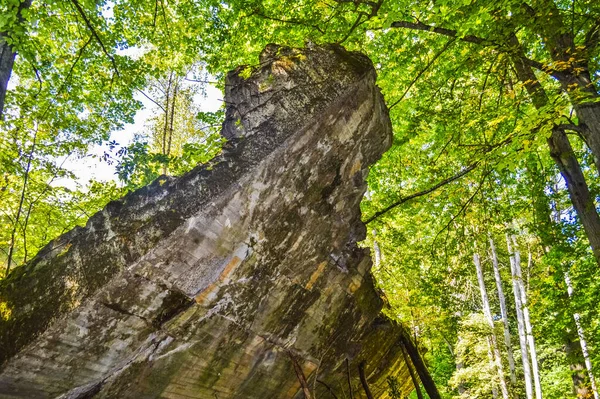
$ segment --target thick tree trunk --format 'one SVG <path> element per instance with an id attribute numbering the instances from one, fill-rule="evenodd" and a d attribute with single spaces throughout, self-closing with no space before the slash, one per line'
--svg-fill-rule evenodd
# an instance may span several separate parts
<path id="1" fill-rule="evenodd" d="M 589 192 L 589 188 L 582 173 L 581 167 L 574 153 L 564 130 L 559 127 L 555 126 L 548 141 L 551 156 L 557 165 L 566 183 L 570 197 L 576 212 L 580 219 L 592 248 L 597 263 L 600 267 L 600 218 L 595 208 L 594 201 Z M 525 87 L 536 109 L 543 109 L 548 103 L 547 95 L 530 66 L 526 63 L 524 54 L 517 37 L 513 35 L 510 40 L 510 44 L 515 47 L 515 53 L 513 61 L 518 79 Z"/>
<path id="2" fill-rule="evenodd" d="M 520 291 L 517 281 L 514 277 L 516 273 L 515 268 L 515 257 L 513 253 L 512 246 L 509 236 L 507 234 L 506 238 L 509 255 L 510 260 L 513 289 L 518 326 L 519 339 L 525 384 L 527 399 L 533 399 L 533 389 L 531 371 L 527 346 L 526 330 L 525 325 L 522 307 Z"/>
<path id="3" fill-rule="evenodd" d="M 6 41 L 6 36 L 3 31 L 0 35 L 0 118 L 2 118 L 4 106 L 4 102 L 6 94 L 8 84 L 16 55 Z"/>
<path id="4" fill-rule="evenodd" d="M 588 69 L 578 74 L 572 73 L 566 73 L 566 77 L 560 82 L 563 89 L 569 96 L 574 107 L 579 120 L 578 128 L 592 154 L 597 171 L 600 175 L 600 105 L 597 91 L 590 78 Z M 587 68 L 587 61 L 584 66 Z"/>
<path id="5" fill-rule="evenodd" d="M 541 381 L 540 379 L 535 342 L 532 332 L 532 327 L 530 319 L 525 288 L 522 277 L 520 262 L 520 253 L 517 248 L 517 244 L 515 239 L 513 236 L 514 252 L 514 269 L 515 273 L 512 277 L 516 280 L 520 295 L 524 321 L 529 351 L 530 356 L 535 387 L 536 399 L 542 399 Z"/>
<path id="6" fill-rule="evenodd" d="M 600 218 L 596 209 L 594 199 L 589 190 L 581 169 L 566 135 L 561 129 L 554 128 L 551 136 L 548 140 L 548 144 L 550 148 L 550 154 L 557 165 L 566 183 L 571 201 L 580 219 L 590 243 L 594 256 L 600 265 Z"/>
<path id="7" fill-rule="evenodd" d="M 0 120 L 3 117 L 4 103 L 8 85 L 16 56 L 16 52 L 6 41 L 9 32 L 0 32 Z M 31 3 L 31 0 L 25 0 L 20 3 L 17 13 L 17 17 L 20 24 L 23 20 L 22 15 L 22 10 L 30 7 Z"/>
<path id="8" fill-rule="evenodd" d="M 600 399 L 595 379 L 593 372 L 591 360 L 588 349 L 587 342 L 583 328 L 581 324 L 580 317 L 579 313 L 574 313 L 573 316 L 576 325 L 580 343 L 584 359 L 585 365 L 587 370 L 594 397 L 594 399 Z M 571 281 L 567 270 L 564 275 L 565 282 L 567 285 L 568 295 L 571 299 L 573 295 L 573 289 Z"/>
<path id="9" fill-rule="evenodd" d="M 441 399 L 441 396 L 426 366 L 421 357 L 415 344 L 412 340 L 409 333 L 404 329 L 401 338 L 401 342 L 409 356 L 415 368 L 423 386 L 430 399 Z"/>
<path id="10" fill-rule="evenodd" d="M 594 101 L 599 97 L 597 89 L 592 81 L 590 71 L 590 57 L 597 45 L 597 33 L 589 32 L 582 35 L 586 38 L 582 46 L 576 44 L 574 31 L 565 19 L 555 0 L 533 0 L 530 5 L 524 6 L 534 24 L 533 26 L 537 31 L 552 59 L 556 65 L 553 75 L 559 80 L 562 89 L 569 97 L 578 117 L 580 131 L 593 155 L 596 168 L 600 174 L 600 104 Z M 591 29 L 595 29 L 593 24 Z"/>
<path id="11" fill-rule="evenodd" d="M 491 329 L 490 337 L 493 351 L 493 357 L 498 375 L 503 398 L 508 399 L 510 396 L 508 386 L 505 379 L 502 361 L 501 353 L 498 347 L 497 338 L 494 331 L 494 323 L 490 308 L 489 301 L 485 285 L 484 276 L 479 256 L 476 252 L 473 257 L 476 268 L 480 291 L 482 299 L 483 311 L 487 322 Z"/>
<path id="12" fill-rule="evenodd" d="M 515 365 L 512 346 L 507 314 L 506 302 L 502 284 L 501 276 L 499 270 L 497 254 L 494 242 L 490 235 L 489 239 L 492 257 L 492 262 L 494 270 L 494 273 L 500 306 L 502 320 L 504 328 L 504 342 L 507 350 L 510 373 L 511 383 L 516 385 L 516 378 Z"/>
<path id="13" fill-rule="evenodd" d="M 591 396 L 584 372 L 585 368 L 584 364 L 581 363 L 582 355 L 580 346 L 578 340 L 567 332 L 564 337 L 565 347 L 565 352 L 570 369 L 573 386 L 573 393 L 578 398 L 587 398 Z"/>

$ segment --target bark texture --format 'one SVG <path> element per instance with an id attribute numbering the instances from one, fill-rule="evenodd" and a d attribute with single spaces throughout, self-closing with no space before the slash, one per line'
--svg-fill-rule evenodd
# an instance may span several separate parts
<path id="1" fill-rule="evenodd" d="M 510 237 L 507 234 L 506 238 L 510 261 L 512 281 L 513 291 L 517 318 L 519 339 L 521 354 L 526 392 L 527 399 L 533 399 L 533 388 L 531 368 L 529 360 L 529 353 L 527 345 L 527 341 L 526 330 L 521 299 L 520 289 L 516 278 L 515 257 Z"/>
<path id="2" fill-rule="evenodd" d="M 525 285 L 523 281 L 521 267 L 520 251 L 518 251 L 516 239 L 512 237 L 514 248 L 514 271 L 513 278 L 516 282 L 521 299 L 520 303 L 522 307 L 523 317 L 527 339 L 528 348 L 531 362 L 536 397 L 536 399 L 542 399 L 541 381 L 538 366 L 537 355 L 534 337 L 532 331 L 532 325 L 530 319 L 527 298 L 527 293 L 525 289 Z"/>
<path id="3" fill-rule="evenodd" d="M 560 126 L 554 126 L 550 136 L 547 141 L 550 153 L 566 183 L 571 201 L 584 228 L 597 263 L 600 267 L 600 219 L 580 165 L 575 155 L 564 128 Z M 548 105 L 548 96 L 530 66 L 526 63 L 523 49 L 514 34 L 511 39 L 511 44 L 515 49 L 515 54 L 512 59 L 518 79 L 525 87 L 536 109 L 542 110 Z M 594 152 L 591 136 L 586 139 L 597 161 L 600 160 L 600 136 L 598 136 L 598 153 Z M 590 110 L 591 113 L 595 112 L 592 107 L 585 105 L 580 108 Z M 584 126 L 586 134 L 590 133 L 589 127 Z M 593 87 L 587 86 L 587 90 L 596 91 Z M 600 135 L 600 125 L 598 125 L 598 132 Z M 600 169 L 600 162 L 596 166 Z M 592 113 L 587 117 L 592 118 Z"/>
<path id="4" fill-rule="evenodd" d="M 511 382 L 513 386 L 516 384 L 516 376 L 514 359 L 507 313 L 506 301 L 501 277 L 498 263 L 498 259 L 495 244 L 491 236 L 490 235 L 489 240 L 492 257 L 492 261 L 498 296 L 504 330 L 504 341 L 507 352 Z"/>
<path id="5" fill-rule="evenodd" d="M 498 374 L 499 383 L 503 398 L 508 399 L 510 396 L 508 385 L 505 379 L 501 353 L 498 346 L 497 338 L 495 332 L 495 327 L 491 311 L 482 268 L 479 255 L 476 252 L 473 257 L 476 268 L 482 303 L 483 312 L 486 320 L 490 328 L 490 342 L 492 349 L 492 360 L 495 365 L 496 370 Z"/>
<path id="6" fill-rule="evenodd" d="M 7 40 L 11 32 L 0 32 L 0 120 L 3 115 L 5 98 L 16 55 L 16 52 Z M 23 20 L 21 11 L 31 6 L 31 0 L 24 0 L 19 5 L 17 11 L 17 23 L 22 23 Z"/>
<path id="7" fill-rule="evenodd" d="M 387 109 L 375 82 L 375 71 L 370 61 L 360 54 L 347 52 L 339 46 L 312 47 L 302 50 L 269 45 L 248 79 L 239 75 L 243 68 L 228 74 L 225 99 L 228 106 L 222 134 L 229 139 L 221 156 L 179 178 L 161 177 L 154 183 L 110 204 L 86 223 L 52 242 L 33 259 L 0 283 L 0 301 L 11 315 L 0 319 L 0 398 L 22 398 L 300 398 L 303 394 L 290 357 L 291 353 L 318 398 L 328 396 L 325 386 L 337 387 L 346 380 L 345 358 L 350 358 L 351 381 L 357 399 L 360 385 L 358 366 L 364 360 L 367 366 L 365 377 L 375 398 L 384 395 L 388 375 L 396 375 L 407 394 L 413 387 L 401 353 L 404 330 L 381 315 L 383 301 L 374 288 L 369 251 L 356 245 L 367 234 L 358 208 L 366 188 L 365 179 L 369 167 L 391 145 L 391 128 Z"/>

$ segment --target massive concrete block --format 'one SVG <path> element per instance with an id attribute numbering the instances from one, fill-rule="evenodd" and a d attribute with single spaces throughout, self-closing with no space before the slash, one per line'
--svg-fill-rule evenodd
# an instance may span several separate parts
<path id="1" fill-rule="evenodd" d="M 376 85 L 374 68 L 366 57 L 333 46 L 298 49 L 270 46 L 262 53 L 259 66 L 235 70 L 227 76 L 226 93 L 227 113 L 222 132 L 228 140 L 221 156 L 179 178 L 165 177 L 107 206 L 87 223 L 50 243 L 36 258 L 0 283 L 0 301 L 4 310 L 0 319 L 0 397 L 7 398 L 286 398 L 303 397 L 291 360 L 295 358 L 320 397 L 326 397 L 325 384 L 339 393 L 347 389 L 347 371 L 357 397 L 362 397 L 357 364 L 365 361 L 368 380 L 376 397 L 385 397 L 387 375 L 397 375 L 401 383 L 410 384 L 397 340 L 402 330 L 380 314 L 383 303 L 372 282 L 370 253 L 356 244 L 366 236 L 358 207 L 364 192 L 367 169 L 391 145 L 391 130 L 387 109 Z"/>

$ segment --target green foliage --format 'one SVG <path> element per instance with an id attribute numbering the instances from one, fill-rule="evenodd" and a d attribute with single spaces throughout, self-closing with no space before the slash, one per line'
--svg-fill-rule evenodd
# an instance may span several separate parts
<path id="1" fill-rule="evenodd" d="M 579 124 L 576 103 L 593 101 L 594 93 L 560 84 L 556 73 L 589 74 L 597 94 L 599 72 L 598 22 L 600 7 L 597 1 L 449 1 L 273 1 L 269 0 L 131 1 L 34 2 L 18 22 L 16 0 L 0 4 L 0 29 L 19 54 L 13 73 L 15 85 L 7 97 L 5 119 L 0 122 L 0 248 L 5 259 L 13 248 L 15 265 L 21 263 L 52 238 L 79 223 L 110 199 L 165 174 L 179 175 L 217 154 L 222 143 L 217 131 L 224 113 L 199 113 L 192 99 L 202 88 L 186 86 L 185 79 L 206 80 L 209 71 L 224 89 L 223 74 L 239 65 L 248 65 L 241 76 L 250 73 L 260 51 L 270 42 L 300 47 L 307 41 L 316 43 L 335 42 L 369 55 L 378 73 L 378 83 L 390 109 L 394 135 L 393 146 L 368 174 L 369 193 L 361 207 L 366 220 L 389 208 L 370 222 L 366 246 L 379 246 L 383 257 L 373 272 L 391 304 L 388 314 L 406 324 L 428 350 L 424 355 L 445 397 L 490 397 L 490 388 L 499 378 L 490 367 L 487 340 L 490 333 L 481 319 L 481 301 L 471 255 L 477 251 L 481 255 L 493 313 L 500 313 L 489 258 L 488 234 L 495 240 L 506 297 L 519 381 L 513 391 L 523 393 L 506 234 L 515 234 L 525 264 L 527 290 L 545 397 L 571 397 L 571 366 L 580 366 L 583 360 L 577 351 L 567 354 L 565 348 L 578 342 L 572 314 L 579 313 L 585 327 L 593 364 L 600 365 L 600 316 L 595 303 L 600 294 L 600 277 L 583 228 L 570 202 L 566 188 L 547 148 L 547 139 L 555 124 Z M 74 180 L 74 175 L 60 165 L 66 157 L 84 157 L 92 146 L 107 142 L 111 133 L 130 121 L 141 106 L 134 95 L 140 91 L 153 99 L 158 108 L 146 131 L 116 153 L 117 174 L 124 186 L 96 183 L 71 191 L 56 184 L 56 180 Z M 536 69 L 535 76 L 548 96 L 547 105 L 537 106 L 515 69 L 519 48 Z M 568 135 L 594 197 L 600 190 L 592 155 L 581 139 Z M 572 35 L 574 48 L 561 60 L 554 39 L 557 33 Z M 568 269 L 574 284 L 574 297 L 568 298 L 563 276 Z M 388 381 L 391 396 L 398 394 L 396 381 Z"/>

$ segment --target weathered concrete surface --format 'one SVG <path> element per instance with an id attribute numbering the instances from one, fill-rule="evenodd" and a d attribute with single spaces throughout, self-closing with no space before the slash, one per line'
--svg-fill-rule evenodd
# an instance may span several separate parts
<path id="1" fill-rule="evenodd" d="M 85 228 L 75 229 L 49 244 L 30 264 L 18 269 L 0 285 L 0 302 L 5 310 L 0 318 L 0 397 L 7 398 L 106 398 L 293 398 L 302 396 L 289 354 L 295 355 L 322 398 L 328 396 L 312 378 L 317 375 L 339 393 L 347 391 L 345 358 L 349 358 L 355 397 L 362 397 L 356 367 L 364 359 L 371 388 L 378 397 L 385 397 L 386 377 L 396 373 L 402 383 L 410 384 L 397 341 L 401 330 L 379 314 L 383 304 L 373 285 L 369 253 L 355 244 L 366 235 L 360 219 L 359 203 L 364 193 L 367 168 L 391 145 L 390 121 L 369 59 L 334 46 L 301 50 L 269 46 L 247 80 L 240 76 L 241 68 L 228 75 L 226 99 L 228 106 L 223 133 L 229 140 L 222 155 L 206 166 L 201 166 L 180 178 L 164 178 L 111 204 L 90 219 Z"/>

